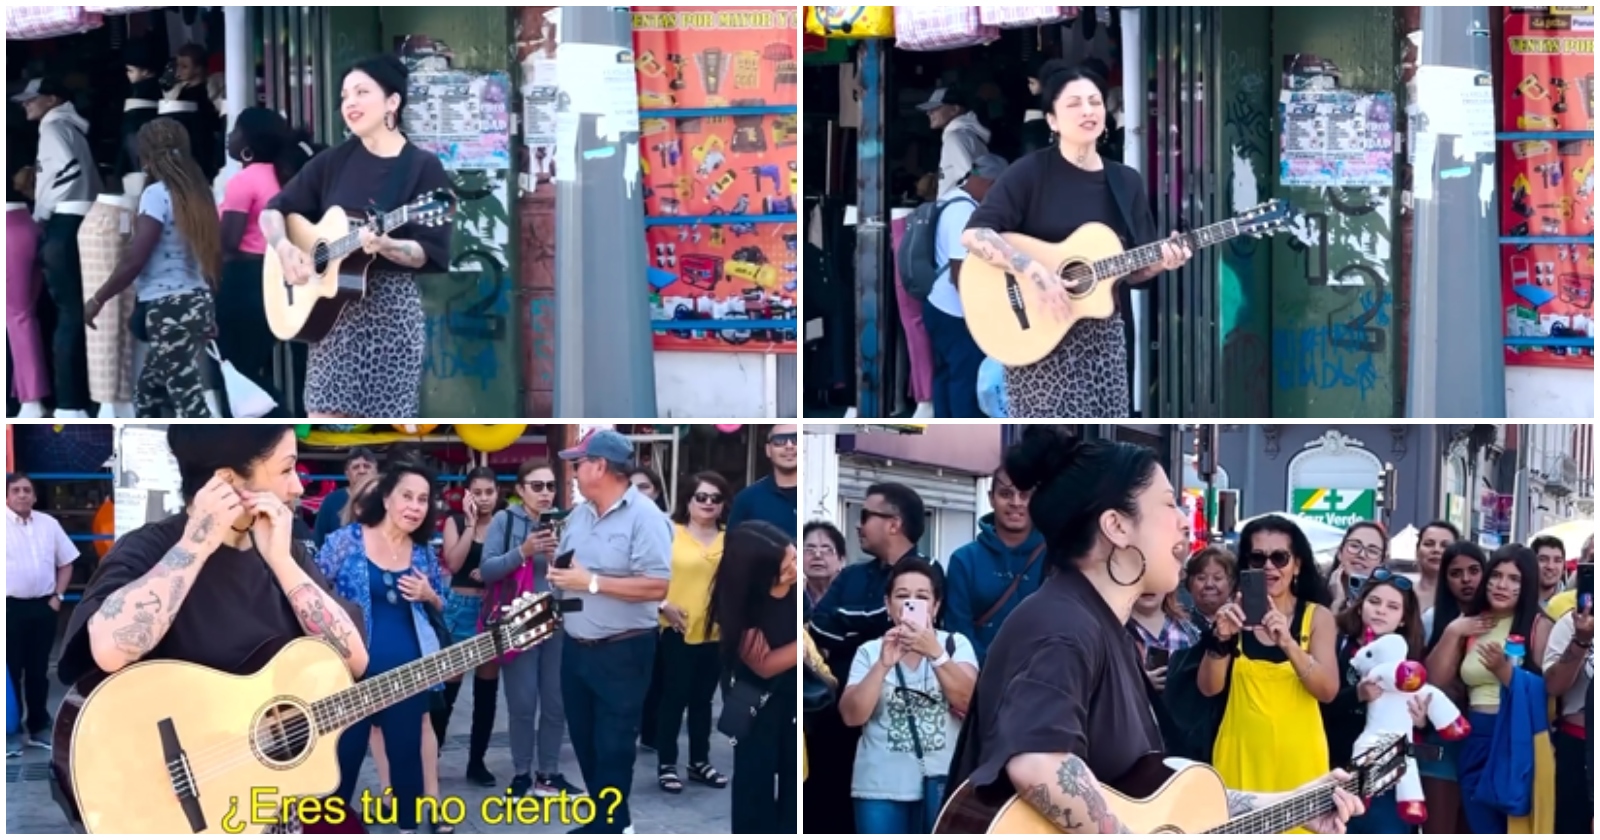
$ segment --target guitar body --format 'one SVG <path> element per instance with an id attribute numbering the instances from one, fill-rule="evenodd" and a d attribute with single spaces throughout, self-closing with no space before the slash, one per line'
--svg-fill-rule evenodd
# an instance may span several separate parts
<path id="1" fill-rule="evenodd" d="M 1149 795 L 1137 799 L 1104 786 L 1101 791 L 1112 812 L 1136 834 L 1183 834 L 1204 833 L 1229 821 L 1226 788 L 1220 776 L 1209 766 L 1194 764 L 1174 773 L 1155 760 L 1147 759 L 1136 766 L 1131 778 L 1118 783 L 1125 789 L 1150 789 Z M 985 794 L 965 783 L 948 800 L 939 816 L 934 834 L 1061 834 L 1065 832 L 1018 797 L 999 793 Z"/>
<path id="2" fill-rule="evenodd" d="M 252 821 L 252 792 L 274 787 L 282 797 L 321 797 L 336 791 L 341 779 L 337 758 L 337 733 L 317 735 L 296 713 L 309 712 L 309 698 L 326 698 L 354 684 L 348 669 L 332 647 L 317 639 L 304 638 L 267 646 L 253 660 L 277 650 L 260 670 L 242 677 L 183 663 L 160 661 L 135 664 L 103 680 L 78 704 L 71 695 L 59 714 L 53 760 L 58 782 L 68 782 L 85 830 L 92 834 L 221 834 L 225 823 L 246 833 L 261 833 L 270 826 Z M 279 796 L 260 796 L 269 816 L 278 808 Z M 181 800 L 176 790 L 186 787 L 191 778 L 195 797 Z"/>
<path id="3" fill-rule="evenodd" d="M 1029 278 L 1002 270 L 974 257 L 963 262 L 959 285 L 966 323 L 977 344 L 990 357 L 1009 367 L 1024 367 L 1039 362 L 1058 348 L 1072 327 L 1083 319 L 1107 319 L 1116 314 L 1115 278 L 1104 277 L 1068 288 L 1072 311 L 1068 320 L 1059 319 L 1040 302 L 1041 293 Z M 1074 265 L 1087 276 L 1095 262 L 1123 253 L 1122 242 L 1112 229 L 1100 223 L 1085 224 L 1064 241 L 1054 244 L 1015 234 L 1002 235 L 1009 244 L 1061 278 Z"/>
<path id="4" fill-rule="evenodd" d="M 352 229 L 349 218 L 342 208 L 334 207 L 315 225 L 299 215 L 287 215 L 286 220 L 286 238 L 296 247 L 311 256 L 313 275 L 305 285 L 295 286 L 285 281 L 280 258 L 272 248 L 264 256 L 263 288 L 266 314 L 271 331 L 281 340 L 316 343 L 329 334 L 346 307 L 364 296 L 367 283 L 366 273 L 374 258 L 358 250 L 340 259 L 326 259 L 327 244 L 348 235 Z"/>

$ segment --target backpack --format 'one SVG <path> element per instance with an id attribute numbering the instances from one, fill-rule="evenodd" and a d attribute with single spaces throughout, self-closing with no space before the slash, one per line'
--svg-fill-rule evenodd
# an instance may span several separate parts
<path id="1" fill-rule="evenodd" d="M 977 205 L 976 201 L 968 196 L 963 195 L 943 201 L 928 202 L 919 206 L 907 220 L 905 235 L 896 254 L 896 261 L 902 286 L 906 292 L 919 301 L 926 302 L 937 281 L 949 271 L 949 265 L 938 265 L 936 250 L 939 220 L 946 206 L 955 202 L 965 202 Z"/>

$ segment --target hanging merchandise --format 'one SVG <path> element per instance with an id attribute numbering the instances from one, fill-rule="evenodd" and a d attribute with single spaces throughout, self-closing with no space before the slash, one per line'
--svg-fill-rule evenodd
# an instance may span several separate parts
<path id="1" fill-rule="evenodd" d="M 95 329 L 85 329 L 90 398 L 97 404 L 131 408 L 134 396 L 133 365 L 133 334 L 129 326 L 136 304 L 134 288 L 130 286 L 105 304 Z M 85 300 L 96 294 L 116 270 L 129 244 L 138 210 L 139 196 L 135 193 L 128 196 L 101 194 L 84 219 L 77 236 Z"/>
<path id="2" fill-rule="evenodd" d="M 870 39 L 895 37 L 894 7 L 884 6 L 850 7 L 819 7 L 811 6 L 806 8 L 805 32 L 835 39 Z"/>
<path id="3" fill-rule="evenodd" d="M 1079 7 L 1033 6 L 979 6 L 979 16 L 982 24 L 1004 28 L 1026 28 L 1053 23 L 1064 20 L 1077 14 Z"/>
<path id="4" fill-rule="evenodd" d="M 90 13 L 105 15 L 125 15 L 168 8 L 164 6 L 83 6 L 84 10 Z"/>
<path id="5" fill-rule="evenodd" d="M 438 424 L 403 424 L 393 426 L 396 430 L 404 434 L 421 436 L 430 434 L 438 428 Z"/>
<path id="6" fill-rule="evenodd" d="M 88 32 L 103 25 L 103 16 L 80 6 L 19 6 L 6 8 L 6 27 L 8 40 L 40 40 Z"/>
<path id="7" fill-rule="evenodd" d="M 525 434 L 527 426 L 523 424 L 496 424 L 492 425 L 474 424 L 456 424 L 455 432 L 467 446 L 476 451 L 490 454 L 502 451 L 512 446 Z"/>
<path id="8" fill-rule="evenodd" d="M 998 27 L 983 24 L 980 18 L 979 7 L 970 6 L 932 7 L 899 6 L 895 7 L 896 47 L 913 51 L 941 51 L 991 43 L 999 38 Z"/>

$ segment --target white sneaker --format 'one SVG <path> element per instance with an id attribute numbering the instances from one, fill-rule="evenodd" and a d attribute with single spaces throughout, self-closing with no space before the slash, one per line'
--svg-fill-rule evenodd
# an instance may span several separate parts
<path id="1" fill-rule="evenodd" d="M 931 419 L 935 418 L 934 406 L 930 403 L 920 403 L 912 419 Z"/>
<path id="2" fill-rule="evenodd" d="M 90 419 L 88 412 L 80 410 L 69 411 L 63 410 L 57 410 L 54 414 L 55 419 Z"/>
<path id="3" fill-rule="evenodd" d="M 44 408 L 42 404 L 37 402 L 30 402 L 22 404 L 16 419 L 40 419 L 47 416 Z"/>

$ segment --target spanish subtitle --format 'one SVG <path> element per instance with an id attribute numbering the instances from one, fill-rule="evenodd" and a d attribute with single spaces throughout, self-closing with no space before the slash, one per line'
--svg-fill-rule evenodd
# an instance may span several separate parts
<path id="1" fill-rule="evenodd" d="M 275 787 L 252 788 L 248 804 L 233 796 L 222 826 L 225 833 L 242 834 L 254 827 L 279 825 L 296 816 L 302 825 L 342 824 L 356 812 L 364 824 L 391 826 L 400 825 L 400 806 L 392 797 L 392 791 L 386 789 L 381 797 L 363 790 L 356 808 L 338 797 L 299 797 L 285 795 Z M 550 798 L 502 796 L 483 798 L 476 811 L 476 818 L 486 826 L 550 825 L 585 826 L 602 819 L 610 825 L 624 797 L 618 788 L 604 788 L 597 796 L 561 794 Z M 441 824 L 456 826 L 467 821 L 472 809 L 462 797 L 433 798 L 425 796 L 416 800 L 416 824 Z"/>

